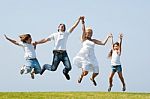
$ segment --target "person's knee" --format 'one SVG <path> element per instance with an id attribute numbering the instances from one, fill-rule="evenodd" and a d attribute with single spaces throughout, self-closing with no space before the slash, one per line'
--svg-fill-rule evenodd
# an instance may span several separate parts
<path id="1" fill-rule="evenodd" d="M 67 67 L 68 71 L 71 71 L 72 67 L 70 66 L 68 69 Z"/>
<path id="2" fill-rule="evenodd" d="M 65 66 L 65 69 L 64 67 L 63 72 L 68 73 L 70 71 L 71 71 L 72 68 L 71 65 L 67 65 L 69 66 Z"/>
<path id="3" fill-rule="evenodd" d="M 57 69 L 57 67 L 53 65 L 51 67 L 51 71 L 56 71 Z"/>
<path id="4" fill-rule="evenodd" d="M 84 71 L 83 74 L 83 76 L 86 76 L 88 73 L 88 71 Z"/>
<path id="5" fill-rule="evenodd" d="M 72 68 L 70 62 L 69 62 L 64 65 L 67 70 L 70 71 Z"/>
<path id="6" fill-rule="evenodd" d="M 56 71 L 58 69 L 54 67 L 53 68 L 52 66 L 51 71 Z"/>
<path id="7" fill-rule="evenodd" d="M 63 71 L 63 73 L 67 74 L 71 69 L 72 68 L 64 68 Z"/>

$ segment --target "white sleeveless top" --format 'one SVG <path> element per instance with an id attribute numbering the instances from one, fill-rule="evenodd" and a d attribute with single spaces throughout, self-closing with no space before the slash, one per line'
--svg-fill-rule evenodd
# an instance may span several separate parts
<path id="1" fill-rule="evenodd" d="M 121 65 L 120 58 L 120 53 L 117 53 L 117 51 L 113 50 L 111 61 L 111 64 L 112 66 Z"/>
<path id="2" fill-rule="evenodd" d="M 73 64 L 80 68 L 86 68 L 87 71 L 93 71 L 94 73 L 98 73 L 99 71 L 98 63 L 94 52 L 95 43 L 89 40 L 85 40 L 82 44 L 83 44 L 82 48 L 80 50 L 77 54 L 73 59 Z"/>

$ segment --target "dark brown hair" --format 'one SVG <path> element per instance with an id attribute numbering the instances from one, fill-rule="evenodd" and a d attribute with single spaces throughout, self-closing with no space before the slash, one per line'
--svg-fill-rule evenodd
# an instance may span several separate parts
<path id="1" fill-rule="evenodd" d="M 62 25 L 64 26 L 64 31 L 66 31 L 66 27 L 65 24 L 62 24 L 63 23 L 59 24 L 58 29 L 58 33 L 59 31 L 59 27 Z"/>
<path id="2" fill-rule="evenodd" d="M 108 54 L 108 58 L 111 58 L 112 56 L 113 50 L 112 48 Z M 113 45 L 113 49 L 115 45 L 119 46 L 120 44 L 117 42 L 116 41 Z"/>
<path id="3" fill-rule="evenodd" d="M 19 36 L 22 42 L 26 43 L 26 42 L 30 37 L 31 39 L 31 35 L 29 34 L 24 34 Z"/>

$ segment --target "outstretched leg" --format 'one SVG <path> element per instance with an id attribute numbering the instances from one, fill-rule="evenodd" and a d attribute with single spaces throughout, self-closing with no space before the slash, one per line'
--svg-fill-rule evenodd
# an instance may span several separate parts
<path id="1" fill-rule="evenodd" d="M 118 72 L 118 75 L 121 81 L 123 86 L 122 91 L 125 91 L 126 89 L 125 82 L 123 77 L 122 72 Z"/>
<path id="2" fill-rule="evenodd" d="M 110 92 L 113 85 L 113 83 L 112 85 L 113 79 L 115 72 L 113 72 L 110 74 L 109 81 L 109 85 L 108 92 Z"/>
<path id="3" fill-rule="evenodd" d="M 65 67 L 63 70 L 63 74 L 64 74 L 67 80 L 70 80 L 70 78 L 69 74 L 68 74 L 71 69 L 72 69 L 70 61 L 66 51 L 64 52 L 63 53 L 62 61 Z"/>

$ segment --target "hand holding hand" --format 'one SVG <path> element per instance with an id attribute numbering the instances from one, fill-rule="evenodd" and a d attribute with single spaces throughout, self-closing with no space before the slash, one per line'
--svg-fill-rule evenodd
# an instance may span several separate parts
<path id="1" fill-rule="evenodd" d="M 35 47 L 37 44 L 36 40 L 35 42 L 32 43 Z"/>
<path id="2" fill-rule="evenodd" d="M 111 32 L 108 36 L 108 38 L 113 38 L 113 36 Z"/>
<path id="3" fill-rule="evenodd" d="M 84 21 L 85 17 L 84 16 L 80 16 L 80 20 L 82 21 L 82 24 L 84 24 Z"/>
<path id="4" fill-rule="evenodd" d="M 80 16 L 80 18 L 83 22 L 85 18 L 84 16 Z"/>

